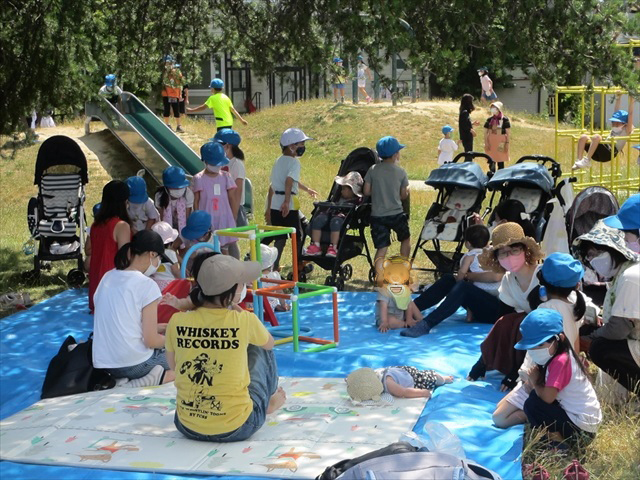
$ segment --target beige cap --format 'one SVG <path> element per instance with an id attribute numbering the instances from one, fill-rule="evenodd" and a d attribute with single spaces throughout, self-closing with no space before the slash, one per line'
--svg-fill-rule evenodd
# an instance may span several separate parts
<path id="1" fill-rule="evenodd" d="M 227 291 L 236 284 L 246 284 L 258 278 L 261 273 L 261 265 L 257 262 L 242 262 L 228 255 L 220 254 L 206 259 L 202 264 L 198 273 L 197 282 L 203 293 L 208 296 L 217 295 Z"/>

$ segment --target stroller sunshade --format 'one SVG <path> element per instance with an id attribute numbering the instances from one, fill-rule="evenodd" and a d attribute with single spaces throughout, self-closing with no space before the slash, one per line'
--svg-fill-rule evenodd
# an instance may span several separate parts
<path id="1" fill-rule="evenodd" d="M 450 187 L 452 186 L 466 188 L 470 188 L 478 190 L 484 190 L 487 183 L 487 176 L 478 164 L 471 162 L 466 162 L 462 163 L 448 163 L 443 165 L 438 168 L 431 171 L 428 178 L 425 182 L 428 185 L 436 188 L 445 186 Z"/>
<path id="2" fill-rule="evenodd" d="M 487 183 L 487 187 L 491 190 L 498 190 L 509 183 L 515 185 L 531 185 L 541 189 L 549 195 L 554 187 L 554 181 L 547 168 L 543 165 L 530 162 L 517 164 L 497 171 Z"/>
<path id="3" fill-rule="evenodd" d="M 78 167 L 81 179 L 83 185 L 88 183 L 88 171 L 86 158 L 79 145 L 72 139 L 66 136 L 61 135 L 57 135 L 49 138 L 43 142 L 38 151 L 34 179 L 34 184 L 39 184 L 46 170 L 54 166 L 61 165 L 69 165 Z"/>

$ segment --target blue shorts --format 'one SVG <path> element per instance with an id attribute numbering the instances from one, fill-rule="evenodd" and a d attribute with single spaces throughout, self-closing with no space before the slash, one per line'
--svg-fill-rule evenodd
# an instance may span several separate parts
<path id="1" fill-rule="evenodd" d="M 494 91 L 492 94 L 488 95 L 487 94 L 483 92 L 482 94 L 482 98 L 483 98 L 486 100 L 490 101 L 494 100 L 498 98 L 496 93 Z"/>
<path id="2" fill-rule="evenodd" d="M 343 89 L 345 88 L 345 84 L 343 83 L 336 83 L 338 84 L 333 84 L 333 87 L 339 89 Z"/>
<path id="3" fill-rule="evenodd" d="M 155 349 L 153 353 L 149 359 L 139 364 L 131 366 L 105 369 L 115 378 L 122 378 L 137 379 L 146 375 L 157 365 L 162 365 L 166 371 L 170 369 L 167 362 L 164 349 Z"/>

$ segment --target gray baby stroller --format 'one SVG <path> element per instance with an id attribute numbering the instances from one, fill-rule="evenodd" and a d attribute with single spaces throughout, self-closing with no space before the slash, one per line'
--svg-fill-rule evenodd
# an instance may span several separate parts
<path id="1" fill-rule="evenodd" d="M 38 244 L 34 257 L 34 270 L 27 273 L 27 277 L 38 278 L 42 269 L 54 261 L 73 260 L 77 261 L 77 267 L 68 272 L 67 281 L 71 286 L 81 286 L 86 276 L 83 272 L 83 256 L 85 240 L 85 217 L 84 208 L 85 194 L 84 187 L 88 182 L 87 162 L 85 156 L 77 143 L 69 137 L 59 135 L 51 137 L 43 142 L 38 152 L 35 171 L 34 184 L 38 186 L 38 196 L 29 199 L 27 219 L 32 237 Z"/>
<path id="2" fill-rule="evenodd" d="M 418 241 L 413 251 L 411 261 L 414 262 L 418 251 L 422 250 L 433 264 L 435 268 L 418 268 L 414 266 L 414 270 L 430 272 L 435 272 L 439 274 L 456 272 L 461 257 L 464 244 L 464 234 L 468 225 L 469 218 L 480 211 L 486 193 L 487 177 L 478 163 L 467 161 L 457 163 L 460 159 L 480 157 L 490 160 L 488 155 L 476 152 L 460 153 L 454 158 L 453 162 L 445 164 L 431 172 L 425 183 L 438 191 L 437 199 L 428 210 Z M 445 249 L 446 244 L 454 244 L 453 249 Z"/>

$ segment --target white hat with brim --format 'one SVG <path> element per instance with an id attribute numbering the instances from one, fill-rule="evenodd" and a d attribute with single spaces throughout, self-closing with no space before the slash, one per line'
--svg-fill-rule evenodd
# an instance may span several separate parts
<path id="1" fill-rule="evenodd" d="M 309 137 L 301 130 L 297 128 L 289 128 L 283 132 L 280 138 L 280 145 L 284 147 L 309 140 L 313 140 L 313 138 Z"/>
<path id="2" fill-rule="evenodd" d="M 163 221 L 161 221 L 154 224 L 151 228 L 151 230 L 159 234 L 162 238 L 164 245 L 175 241 L 179 234 L 178 230 L 172 228 L 170 224 Z"/>
<path id="3" fill-rule="evenodd" d="M 228 255 L 219 254 L 206 259 L 202 264 L 198 273 L 197 282 L 200 287 L 203 294 L 208 296 L 219 295 L 227 291 L 237 284 L 246 284 L 255 280 L 261 275 L 261 264 L 257 262 L 242 262 Z"/>
<path id="4" fill-rule="evenodd" d="M 349 186 L 357 197 L 362 197 L 362 186 L 364 182 L 360 173 L 356 171 L 353 171 L 344 176 L 335 176 L 335 183 L 345 186 Z"/>
<path id="5" fill-rule="evenodd" d="M 260 255 L 261 253 L 261 263 L 262 271 L 273 266 L 278 256 L 278 252 L 277 248 L 265 244 L 261 244 L 260 248 L 261 250 Z"/>

